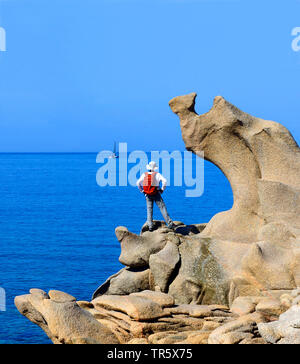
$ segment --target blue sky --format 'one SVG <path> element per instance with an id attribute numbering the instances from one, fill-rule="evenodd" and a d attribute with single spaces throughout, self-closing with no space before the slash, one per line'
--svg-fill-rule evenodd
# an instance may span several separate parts
<path id="1" fill-rule="evenodd" d="M 7 52 L 0 52 L 0 152 L 96 152 L 111 148 L 114 140 L 127 142 L 130 150 L 166 150 L 184 149 L 178 121 L 168 107 L 168 102 L 172 97 L 194 91 L 198 93 L 197 112 L 204 113 L 211 107 L 214 96 L 221 95 L 245 111 L 257 116 L 281 122 L 291 130 L 296 140 L 300 143 L 300 53 L 292 51 L 292 29 L 300 25 L 300 1 L 252 0 L 119 0 L 0 0 L 0 26 L 5 28 L 7 33 Z"/>

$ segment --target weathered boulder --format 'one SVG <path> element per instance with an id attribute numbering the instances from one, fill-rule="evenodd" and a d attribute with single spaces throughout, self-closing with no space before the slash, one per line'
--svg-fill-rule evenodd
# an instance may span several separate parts
<path id="1" fill-rule="evenodd" d="M 37 297 L 38 296 L 42 298 L 43 299 L 49 299 L 49 295 L 44 291 L 40 289 L 30 289 L 29 293 L 32 294 L 32 295 Z"/>
<path id="2" fill-rule="evenodd" d="M 292 290 L 300 284 L 299 276 L 300 270 L 300 243 L 295 241 L 291 242 L 287 241 L 282 241 L 281 244 L 268 241 L 261 241 L 251 245 L 249 249 L 243 258 L 242 263 L 243 274 L 249 282 L 255 282 L 257 287 L 262 287 L 266 290 Z"/>
<path id="3" fill-rule="evenodd" d="M 154 302 L 158 304 L 163 308 L 168 307 L 173 307 L 175 302 L 173 297 L 167 294 L 159 292 L 151 291 L 152 290 L 147 290 L 137 293 L 133 293 L 129 296 L 140 297 L 145 298 Z"/>
<path id="4" fill-rule="evenodd" d="M 41 291 L 31 290 L 31 294 L 15 297 L 15 304 L 21 314 L 28 318 L 31 321 L 41 327 L 52 341 L 57 344 L 105 344 L 109 343 L 118 345 L 119 341 L 116 337 L 107 327 L 102 325 L 89 313 L 78 306 L 73 297 L 57 291 L 50 293 L 57 301 L 52 300 L 46 293 Z"/>
<path id="5" fill-rule="evenodd" d="M 190 305 L 186 304 L 184 305 L 180 305 L 170 309 L 169 312 L 174 315 L 174 314 L 181 315 L 186 315 L 190 317 L 200 318 L 211 317 L 220 317 L 233 316 L 229 313 L 229 309 L 225 306 L 217 305 Z"/>
<path id="6" fill-rule="evenodd" d="M 157 318 L 166 316 L 161 307 L 161 306 L 152 300 L 142 297 L 130 295 L 131 296 L 113 296 L 103 295 L 105 296 L 100 296 L 92 301 L 93 305 L 97 308 L 98 307 L 102 307 L 106 309 L 123 312 L 125 313 L 133 319 L 137 321 L 145 321 L 157 319 Z"/>
<path id="7" fill-rule="evenodd" d="M 243 297 L 241 296 L 236 298 L 230 308 L 231 311 L 239 316 L 242 316 L 250 314 L 254 312 L 255 312 L 257 304 L 263 299 L 263 297 L 245 296 Z"/>
<path id="8" fill-rule="evenodd" d="M 266 342 L 273 344 L 300 344 L 300 306 L 296 305 L 291 307 L 290 309 L 281 315 L 280 314 L 279 320 L 269 323 L 259 323 L 258 328 L 259 332 Z"/>
<path id="9" fill-rule="evenodd" d="M 283 305 L 282 307 L 281 301 L 270 298 L 266 298 L 266 299 L 260 301 L 256 307 L 256 312 L 257 312 L 265 316 L 270 317 L 270 318 L 280 316 L 284 311 L 285 313 L 286 309 Z"/>
<path id="10" fill-rule="evenodd" d="M 153 276 L 154 281 L 154 285 L 159 287 L 162 292 L 167 292 L 169 285 L 171 279 L 176 267 L 180 260 L 179 251 L 177 245 L 169 241 L 164 248 L 159 252 L 150 256 L 149 263 L 150 269 Z"/>
<path id="11" fill-rule="evenodd" d="M 281 305 L 287 309 L 290 308 L 293 304 L 293 297 L 289 294 L 286 293 L 286 294 L 281 295 L 280 298 Z"/>
<path id="12" fill-rule="evenodd" d="M 129 295 L 127 294 L 143 291 L 149 289 L 149 269 L 144 269 L 124 268 L 116 274 L 112 276 L 103 284 L 97 289 L 93 295 L 93 299 L 101 295 Z"/>
<path id="13" fill-rule="evenodd" d="M 74 302 L 76 301 L 76 298 L 64 292 L 59 291 L 55 290 L 50 290 L 48 294 L 50 298 L 53 302 L 59 303 Z"/>
<path id="14" fill-rule="evenodd" d="M 209 337 L 208 342 L 210 344 L 236 344 L 240 342 L 245 339 L 251 339 L 256 332 L 258 323 L 265 322 L 262 316 L 256 313 L 244 316 L 243 316 L 233 321 L 223 325 L 212 332 Z"/>
<path id="15" fill-rule="evenodd" d="M 134 268 L 144 268 L 149 266 L 149 259 L 151 255 L 158 252 L 164 248 L 168 241 L 172 241 L 178 242 L 178 240 L 174 234 L 169 235 L 171 232 L 171 230 L 166 228 L 156 231 L 152 232 L 145 232 L 141 235 L 137 235 L 129 232 L 127 228 L 123 227 L 118 227 L 116 230 L 116 235 L 121 245 L 121 253 L 119 261 L 126 266 Z"/>
<path id="16" fill-rule="evenodd" d="M 223 241 L 202 237 L 199 235 L 192 236 L 181 238 L 182 242 L 179 248 L 181 262 L 177 277 L 173 281 L 170 286 L 168 293 L 172 295 L 175 299 L 176 304 L 223 304 L 227 305 L 229 300 L 230 283 L 237 274 L 241 273 L 241 259 L 247 250 L 248 246 L 244 244 Z"/>
<path id="17" fill-rule="evenodd" d="M 275 298 L 271 296 L 267 297 L 259 296 L 260 297 L 250 296 L 245 297 L 239 296 L 241 297 L 236 298 L 231 306 L 230 311 L 238 315 L 243 316 L 252 313 L 256 311 L 265 317 L 269 319 L 275 319 L 288 308 L 282 304 L 280 300 Z"/>

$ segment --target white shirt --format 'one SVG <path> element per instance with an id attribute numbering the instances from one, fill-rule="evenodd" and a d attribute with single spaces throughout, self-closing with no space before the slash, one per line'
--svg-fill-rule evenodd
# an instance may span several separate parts
<path id="1" fill-rule="evenodd" d="M 166 187 L 167 183 L 167 181 L 160 173 L 156 173 L 155 171 L 155 175 L 153 179 L 153 185 L 159 187 L 161 181 L 162 185 L 162 190 L 164 191 Z M 138 183 L 136 183 L 140 191 L 143 192 L 143 184 L 145 177 L 146 173 L 143 173 L 137 182 Z M 154 172 L 146 172 L 151 175 Z"/>

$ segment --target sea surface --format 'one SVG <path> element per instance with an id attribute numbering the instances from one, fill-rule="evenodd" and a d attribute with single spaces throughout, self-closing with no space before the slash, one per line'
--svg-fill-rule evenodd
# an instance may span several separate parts
<path id="1" fill-rule="evenodd" d="M 0 154 L 0 286 L 6 290 L 6 312 L 0 312 L 0 343 L 39 344 L 51 343 L 43 331 L 18 313 L 14 305 L 14 296 L 27 294 L 30 288 L 40 288 L 46 291 L 53 289 L 65 291 L 81 300 L 90 300 L 93 291 L 110 276 L 123 268 L 118 261 L 120 246 L 113 232 L 117 226 L 127 226 L 131 232 L 139 233 L 146 219 L 145 199 L 135 187 L 99 187 L 96 182 L 96 174 L 100 166 L 96 162 L 96 154 L 90 154 Z M 223 173 L 210 163 L 205 162 L 204 174 L 205 178 L 204 194 L 198 198 L 185 198 L 185 187 L 169 186 L 163 196 L 172 219 L 182 221 L 187 224 L 208 222 L 215 213 L 231 208 L 233 202 L 231 188 Z M 156 207 L 154 218 L 162 220 Z"/>

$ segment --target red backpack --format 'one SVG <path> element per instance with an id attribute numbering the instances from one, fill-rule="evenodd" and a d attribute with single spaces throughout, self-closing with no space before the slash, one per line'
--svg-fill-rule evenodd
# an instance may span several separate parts
<path id="1" fill-rule="evenodd" d="M 145 173 L 145 175 L 143 183 L 143 189 L 145 194 L 148 195 L 155 195 L 157 192 L 157 186 L 154 186 L 153 183 L 154 178 L 156 174 L 156 172 L 151 173 L 153 174 Z"/>

